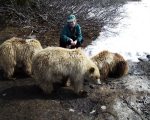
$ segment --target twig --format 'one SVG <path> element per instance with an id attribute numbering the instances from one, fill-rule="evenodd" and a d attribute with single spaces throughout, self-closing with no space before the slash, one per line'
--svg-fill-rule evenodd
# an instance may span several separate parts
<path id="1" fill-rule="evenodd" d="M 122 98 L 120 95 L 120 99 L 124 101 L 124 104 L 125 102 L 128 108 L 129 108 L 137 114 L 141 119 L 141 120 L 145 120 L 142 115 L 137 111 L 139 110 L 137 110 L 126 100 L 124 96 Z"/>
<path id="2" fill-rule="evenodd" d="M 117 115 L 114 114 L 114 113 L 107 111 L 106 111 L 102 113 L 107 113 L 111 115 L 117 120 L 119 120 L 117 116 Z"/>
<path id="3" fill-rule="evenodd" d="M 0 7 L 0 9 L 5 9 L 11 11 L 12 11 L 17 15 L 23 18 L 24 20 L 26 18 L 23 14 L 12 8 L 8 7 Z"/>

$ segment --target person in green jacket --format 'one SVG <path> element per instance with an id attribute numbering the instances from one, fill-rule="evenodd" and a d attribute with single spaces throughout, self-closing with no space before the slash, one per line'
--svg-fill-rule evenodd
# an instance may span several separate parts
<path id="1" fill-rule="evenodd" d="M 80 25 L 77 23 L 75 15 L 69 15 L 67 18 L 67 23 L 64 27 L 61 33 L 60 38 L 60 47 L 69 48 L 76 48 L 81 47 L 82 43 L 83 43 L 83 39 Z"/>

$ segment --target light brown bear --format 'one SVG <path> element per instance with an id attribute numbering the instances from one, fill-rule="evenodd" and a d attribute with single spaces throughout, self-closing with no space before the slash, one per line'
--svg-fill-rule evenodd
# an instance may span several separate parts
<path id="1" fill-rule="evenodd" d="M 54 83 L 61 83 L 65 82 L 63 80 L 67 81 L 69 79 L 74 89 L 75 93 L 80 94 L 83 92 L 85 93 L 85 91 L 83 89 L 83 85 L 84 79 L 85 79 L 94 83 L 99 84 L 100 84 L 100 75 L 98 67 L 95 64 L 90 58 L 86 56 L 84 52 L 80 49 L 67 49 L 59 47 L 47 47 L 35 55 L 33 58 L 32 66 L 33 74 L 37 83 L 42 90 L 47 94 L 49 94 L 52 92 Z"/>
<path id="2" fill-rule="evenodd" d="M 14 37 L 7 40 L 0 45 L 0 67 L 3 71 L 3 77 L 7 79 L 12 79 L 13 74 L 16 67 L 23 67 L 24 72 L 28 75 L 31 75 L 31 66 L 32 58 L 34 54 L 42 49 L 42 47 L 39 41 L 35 39 L 27 39 L 25 40 L 21 38 Z"/>
<path id="3" fill-rule="evenodd" d="M 119 78 L 120 77 L 127 74 L 128 72 L 128 65 L 126 60 L 125 62 L 125 59 L 121 55 L 117 53 L 113 53 L 109 51 L 103 50 L 105 51 L 103 51 L 96 55 L 91 58 L 94 63 L 95 61 L 95 63 L 98 67 L 100 71 L 101 76 L 101 80 L 105 80 L 109 77 Z"/>

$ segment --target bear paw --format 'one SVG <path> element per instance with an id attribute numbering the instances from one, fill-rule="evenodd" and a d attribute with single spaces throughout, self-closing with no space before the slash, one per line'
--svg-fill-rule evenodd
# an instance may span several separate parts
<path id="1" fill-rule="evenodd" d="M 83 90 L 82 89 L 79 93 L 80 96 L 83 97 L 87 97 L 88 96 L 88 92 Z"/>

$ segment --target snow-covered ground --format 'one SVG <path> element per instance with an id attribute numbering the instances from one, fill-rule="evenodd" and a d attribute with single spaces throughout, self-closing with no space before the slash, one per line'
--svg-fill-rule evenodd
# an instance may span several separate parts
<path id="1" fill-rule="evenodd" d="M 150 29 L 149 31 L 150 25 L 150 13 L 149 15 L 150 7 L 150 1 L 148 0 L 143 0 L 140 2 L 129 2 L 122 7 L 124 8 L 120 8 L 120 10 L 124 9 L 125 12 L 121 14 L 125 18 L 118 22 L 119 23 L 117 27 L 109 29 L 111 31 L 116 32 L 119 34 L 114 34 L 107 36 L 108 35 L 107 31 L 105 31 L 101 32 L 99 37 L 88 46 L 85 50 L 88 55 L 92 56 L 103 50 L 110 50 L 110 51 L 119 53 L 124 56 L 126 60 L 138 61 L 139 56 L 141 58 L 146 58 L 144 57 L 148 54 L 150 54 L 150 46 L 148 40 L 149 42 L 150 36 L 149 38 L 150 33 Z M 107 28 L 110 26 L 104 26 Z"/>

